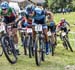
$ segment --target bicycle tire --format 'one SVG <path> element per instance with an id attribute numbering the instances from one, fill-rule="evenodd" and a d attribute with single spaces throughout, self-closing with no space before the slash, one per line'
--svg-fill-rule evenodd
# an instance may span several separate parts
<path id="1" fill-rule="evenodd" d="M 29 58 L 32 58 L 32 37 L 30 35 L 28 41 L 29 39 L 29 47 L 28 45 L 29 53 Z"/>
<path id="2" fill-rule="evenodd" d="M 63 39 L 63 45 L 66 49 L 67 50 L 68 50 L 68 46 L 66 41 L 64 37 Z"/>
<path id="3" fill-rule="evenodd" d="M 0 56 L 4 55 L 3 54 L 3 50 L 1 44 L 0 47 L 1 50 L 0 51 Z"/>
<path id="4" fill-rule="evenodd" d="M 9 62 L 9 63 L 14 64 L 17 62 L 17 57 L 15 48 L 12 40 L 8 40 L 9 37 L 7 36 L 2 36 L 1 41 L 2 46 L 3 50 L 4 53 L 6 57 Z M 6 40 L 10 43 L 10 47 L 12 47 L 12 53 L 15 59 L 16 60 L 11 60 L 8 54 L 7 53 L 6 48 L 5 50 L 6 45 L 5 40 Z"/>
<path id="5" fill-rule="evenodd" d="M 24 51 L 24 55 L 27 55 L 27 47 L 26 49 L 27 46 L 27 42 L 26 44 L 27 40 L 26 37 L 23 37 L 23 45 Z"/>
<path id="6" fill-rule="evenodd" d="M 73 52 L 73 50 L 68 40 L 68 38 L 67 40 L 65 36 L 65 39 L 69 49 L 70 49 L 71 52 Z"/>
<path id="7" fill-rule="evenodd" d="M 40 66 L 41 64 L 41 51 L 39 45 L 40 47 L 40 42 L 39 38 L 37 38 L 35 44 L 35 61 L 37 66 Z M 39 50 L 38 51 L 38 49 L 39 49 Z M 38 57 L 38 55 L 39 55 L 39 56 Z"/>
<path id="8" fill-rule="evenodd" d="M 45 50 L 44 52 L 45 49 L 43 40 L 42 38 L 41 43 L 42 47 L 41 48 L 42 55 L 41 56 L 42 61 L 45 61 Z"/>

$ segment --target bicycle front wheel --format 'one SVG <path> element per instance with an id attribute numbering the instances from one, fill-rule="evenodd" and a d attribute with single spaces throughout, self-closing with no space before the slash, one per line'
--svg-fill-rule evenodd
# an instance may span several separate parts
<path id="1" fill-rule="evenodd" d="M 3 54 L 3 51 L 1 43 L 0 45 L 0 56 L 4 55 Z"/>
<path id="2" fill-rule="evenodd" d="M 67 44 L 67 45 L 71 52 L 73 52 L 73 50 L 69 42 L 69 41 L 65 36 L 65 41 Z"/>
<path id="3" fill-rule="evenodd" d="M 41 50 L 40 45 L 41 47 L 39 38 L 37 38 L 35 44 L 35 52 L 34 50 L 35 54 L 35 61 L 37 66 L 40 66 L 41 62 L 41 53 L 42 55 Z"/>
<path id="4" fill-rule="evenodd" d="M 2 36 L 1 41 L 2 47 L 5 55 L 8 61 L 12 64 L 16 63 L 17 61 L 17 57 L 16 52 L 13 41 L 14 40 L 10 40 L 9 37 L 5 35 L 6 36 Z M 10 55 L 9 53 L 10 51 Z"/>

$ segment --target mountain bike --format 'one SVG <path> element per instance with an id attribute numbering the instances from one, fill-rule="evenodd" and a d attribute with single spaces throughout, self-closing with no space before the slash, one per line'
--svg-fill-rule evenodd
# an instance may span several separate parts
<path id="1" fill-rule="evenodd" d="M 28 28 L 27 27 L 23 28 L 20 28 L 20 32 L 22 33 L 23 44 L 24 50 L 24 54 L 27 55 L 27 48 L 29 53 L 29 58 L 31 58 L 33 54 L 33 45 L 32 32 L 32 28 Z"/>
<path id="2" fill-rule="evenodd" d="M 54 56 L 54 53 L 56 45 L 55 42 L 56 44 L 56 34 L 55 33 L 51 33 L 50 29 L 47 33 L 49 38 L 49 42 L 50 46 L 49 44 L 50 48 L 51 53 L 52 51 L 52 56 Z"/>
<path id="3" fill-rule="evenodd" d="M 17 57 L 15 48 L 14 43 L 13 37 L 12 34 L 12 29 L 11 25 L 6 25 L 5 27 L 4 23 L 3 25 L 1 21 L 2 26 L 0 26 L 0 32 L 2 32 L 1 40 L 1 44 L 3 49 L 3 51 L 8 61 L 12 64 L 16 63 L 17 61 Z M 7 32 L 7 30 L 8 30 L 8 31 Z"/>
<path id="4" fill-rule="evenodd" d="M 35 57 L 35 61 L 37 66 L 38 66 L 42 63 L 40 62 L 45 60 L 45 45 L 44 38 L 43 29 L 41 24 L 37 24 L 39 25 L 35 25 L 35 29 L 36 35 L 34 46 L 35 50 L 34 49 Z"/>
<path id="5" fill-rule="evenodd" d="M 60 35 L 63 42 L 64 47 L 68 50 L 68 47 L 72 53 L 73 51 L 73 50 L 71 46 L 69 41 L 68 34 L 67 34 L 69 31 L 69 29 L 67 33 L 62 30 Z"/>

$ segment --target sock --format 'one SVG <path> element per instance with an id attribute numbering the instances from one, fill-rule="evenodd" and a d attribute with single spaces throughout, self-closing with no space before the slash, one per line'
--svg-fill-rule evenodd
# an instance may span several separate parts
<path id="1" fill-rule="evenodd" d="M 46 42 L 46 54 L 48 51 L 48 42 Z"/>

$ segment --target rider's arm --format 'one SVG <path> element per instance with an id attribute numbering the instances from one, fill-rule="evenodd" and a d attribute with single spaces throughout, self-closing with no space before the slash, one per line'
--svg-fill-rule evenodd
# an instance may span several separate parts
<path id="1" fill-rule="evenodd" d="M 70 24 L 66 21 L 65 21 L 68 26 L 70 27 Z"/>
<path id="2" fill-rule="evenodd" d="M 2 18 L 2 14 L 1 13 L 2 13 L 2 9 L 0 8 L 0 20 Z"/>
<path id="3" fill-rule="evenodd" d="M 15 10 L 16 9 L 10 8 L 10 10 L 15 17 L 17 17 L 18 16 Z"/>
<path id="4" fill-rule="evenodd" d="M 17 10 L 10 8 L 12 9 L 12 13 L 15 17 L 16 18 L 15 22 L 16 24 L 19 20 L 19 16 L 16 11 Z"/>
<path id="5" fill-rule="evenodd" d="M 56 32 L 59 32 L 61 26 L 59 22 L 56 27 Z"/>
<path id="6" fill-rule="evenodd" d="M 50 17 L 50 19 L 48 20 L 53 21 L 54 19 L 54 17 L 52 12 L 48 11 L 47 10 L 46 15 L 49 15 Z"/>
<path id="7" fill-rule="evenodd" d="M 0 22 L 4 21 L 3 20 L 2 9 L 0 7 Z"/>
<path id="8" fill-rule="evenodd" d="M 27 21 L 25 17 L 22 17 L 19 22 L 18 24 L 20 25 L 24 22 L 28 22 Z"/>

